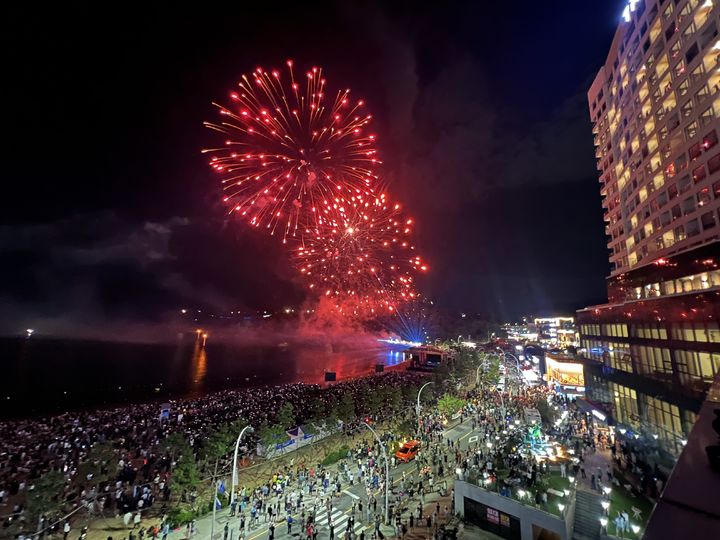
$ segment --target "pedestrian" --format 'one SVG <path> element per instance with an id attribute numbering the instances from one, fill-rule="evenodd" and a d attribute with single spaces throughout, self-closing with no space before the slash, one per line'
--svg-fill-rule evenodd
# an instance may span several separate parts
<path id="1" fill-rule="evenodd" d="M 270 523 L 268 531 L 269 531 L 269 533 L 268 540 L 274 540 L 275 528 L 274 524 L 272 523 Z"/>
<path id="2" fill-rule="evenodd" d="M 591 477 L 591 488 L 594 492 L 596 489 L 596 481 L 595 474 L 592 474 Z"/>
<path id="3" fill-rule="evenodd" d="M 224 525 L 223 536 L 223 540 L 228 540 L 229 530 L 229 523 L 227 523 Z M 165 540 L 166 535 L 164 535 L 163 538 L 163 540 Z"/>
<path id="4" fill-rule="evenodd" d="M 287 518 L 287 534 L 290 535 L 293 521 L 293 519 L 291 515 L 288 515 Z"/>
<path id="5" fill-rule="evenodd" d="M 71 529 L 70 525 L 68 521 L 65 521 L 63 529 L 63 540 L 67 540 L 69 534 L 71 530 Z"/>

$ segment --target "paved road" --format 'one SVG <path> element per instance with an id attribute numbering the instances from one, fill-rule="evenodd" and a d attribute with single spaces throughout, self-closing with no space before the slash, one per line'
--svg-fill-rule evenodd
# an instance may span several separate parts
<path id="1" fill-rule="evenodd" d="M 356 509 L 354 531 L 358 535 L 364 528 L 367 539 L 371 536 L 374 526 L 372 519 L 366 519 L 367 497 L 364 484 L 357 482 L 351 486 L 344 484 L 339 498 L 335 498 L 330 515 L 333 524 L 335 538 L 342 538 L 347 528 L 353 505 L 362 501 L 364 508 L 362 517 Z M 224 509 L 217 513 L 215 531 L 213 540 L 224 540 L 224 525 L 229 523 L 229 532 L 227 540 L 237 540 L 239 532 L 239 517 L 229 517 L 229 510 Z M 445 437 L 458 442 L 461 448 L 466 447 L 473 433 L 471 418 L 466 418 L 463 422 L 449 428 L 442 433 Z M 275 539 L 305 538 L 304 531 L 300 531 L 300 515 L 292 515 L 296 521 L 291 528 L 291 534 L 287 534 L 287 526 L 285 522 L 276 523 Z M 400 484 L 404 472 L 409 479 L 416 476 L 416 463 L 410 462 L 400 464 L 390 470 L 394 485 Z M 319 526 L 318 538 L 324 540 L 329 539 L 328 512 L 324 506 L 316 514 L 316 521 Z M 196 534 L 192 540 L 210 540 L 211 515 L 198 520 Z M 256 540 L 269 538 L 268 524 L 263 523 L 246 534 L 245 540 Z M 168 540 L 181 540 L 186 538 L 184 527 L 168 535 Z M 382 514 L 384 510 L 384 493 L 376 493 L 377 512 Z M 306 509 L 314 502 L 315 497 L 303 497 Z M 387 536 L 393 536 L 392 528 L 383 526 L 382 531 Z M 426 502 L 435 499 L 426 497 Z"/>

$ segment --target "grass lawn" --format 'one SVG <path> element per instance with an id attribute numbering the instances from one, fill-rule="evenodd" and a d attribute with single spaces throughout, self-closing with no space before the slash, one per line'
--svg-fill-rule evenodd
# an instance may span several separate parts
<path id="1" fill-rule="evenodd" d="M 548 488 L 558 491 L 569 489 L 569 482 L 567 478 L 562 478 L 559 472 L 552 472 L 543 478 L 547 481 Z M 548 494 L 548 507 L 546 510 L 555 515 L 561 517 L 561 513 L 557 504 L 563 504 L 567 506 L 568 502 L 566 497 L 562 497 L 551 494 Z"/>
<path id="2" fill-rule="evenodd" d="M 621 484 L 620 486 L 613 485 L 610 500 L 610 521 L 612 522 L 619 512 L 626 512 L 632 525 L 639 525 L 641 529 L 636 537 L 641 538 L 652 510 L 654 506 L 654 502 L 643 496 L 634 496 L 630 491 L 625 488 L 623 484 L 627 483 L 622 476 L 617 476 Z M 634 507 L 641 510 L 641 517 L 638 519 L 634 519 L 632 509 Z M 614 531 L 614 523 L 609 526 L 610 531 Z"/>

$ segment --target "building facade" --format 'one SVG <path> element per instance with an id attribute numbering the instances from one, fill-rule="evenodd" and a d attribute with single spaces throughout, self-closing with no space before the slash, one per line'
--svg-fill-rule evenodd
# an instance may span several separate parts
<path id="1" fill-rule="evenodd" d="M 718 34 L 720 11 L 717 0 L 629 0 L 605 62 L 588 92 L 609 253 L 608 303 L 579 310 L 576 317 L 580 335 L 580 353 L 585 357 L 585 381 L 588 400 L 607 411 L 623 431 L 644 442 L 658 454 L 671 459 L 681 452 L 709 385 L 720 368 L 720 241 L 720 144 L 720 40 Z"/>
<path id="2" fill-rule="evenodd" d="M 589 91 L 588 96 L 610 256 L 611 275 L 617 275 L 662 256 L 666 256 L 718 238 L 718 208 L 720 204 L 720 147 L 717 143 L 720 125 L 720 85 L 718 30 L 718 7 L 715 0 L 633 0 L 627 17 L 617 29 L 606 64 L 601 68 Z"/>
<path id="3" fill-rule="evenodd" d="M 574 317 L 560 317 L 535 318 L 533 322 L 535 328 L 538 334 L 538 340 L 544 345 L 551 347 L 557 347 L 564 348 L 575 345 L 576 337 L 576 331 Z"/>

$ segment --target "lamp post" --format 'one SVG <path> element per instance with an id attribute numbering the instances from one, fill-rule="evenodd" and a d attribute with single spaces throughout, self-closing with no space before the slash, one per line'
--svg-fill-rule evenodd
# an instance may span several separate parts
<path id="1" fill-rule="evenodd" d="M 210 536 L 210 540 L 213 540 L 216 517 L 217 504 L 217 496 L 221 481 L 218 480 L 214 482 L 214 490 L 212 502 L 213 508 L 213 512 L 212 516 Z"/>
<path id="2" fill-rule="evenodd" d="M 239 447 L 240 442 L 245 432 L 249 430 L 251 433 L 255 430 L 249 425 L 242 429 L 236 441 L 233 460 L 233 469 L 231 489 L 231 502 L 235 500 L 236 494 L 236 487 L 238 476 L 237 466 L 237 462 Z"/>
<path id="3" fill-rule="evenodd" d="M 387 454 L 384 446 L 376 431 L 366 422 L 362 422 L 363 426 L 364 425 L 371 431 L 379 445 L 382 451 L 385 462 L 385 504 L 384 521 L 386 525 L 389 521 L 389 505 L 389 484 L 390 480 L 389 471 L 389 464 Z"/>
<path id="4" fill-rule="evenodd" d="M 515 361 L 515 367 L 517 372 L 518 378 L 518 390 L 521 391 L 522 375 L 522 371 L 519 365 L 520 361 L 516 356 L 511 353 L 507 353 L 501 350 L 501 353 L 503 357 L 503 361 L 506 365 L 507 363 L 506 357 L 510 356 L 509 357 Z M 508 379 L 509 381 L 509 376 Z"/>
<path id="5" fill-rule="evenodd" d="M 421 409 L 420 398 L 422 390 L 429 385 L 433 383 L 430 381 L 426 383 L 419 389 L 417 397 L 416 411 L 418 424 L 418 435 L 420 432 L 420 413 Z"/>

